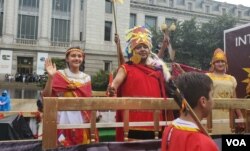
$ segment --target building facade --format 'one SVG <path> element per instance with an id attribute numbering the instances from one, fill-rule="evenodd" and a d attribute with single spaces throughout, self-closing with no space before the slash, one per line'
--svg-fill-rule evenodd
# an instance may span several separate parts
<path id="1" fill-rule="evenodd" d="M 125 48 L 125 31 L 131 27 L 138 25 L 143 25 L 150 27 L 159 28 L 162 23 L 169 23 L 175 21 L 182 21 L 191 19 L 192 17 L 196 17 L 197 21 L 201 23 L 206 22 L 215 17 L 225 13 L 229 13 L 239 18 L 241 24 L 249 23 L 250 19 L 250 7 L 217 2 L 212 0 L 124 0 L 124 4 L 115 4 L 116 24 L 113 15 L 114 11 L 110 0 L 0 0 L 0 79 L 4 79 L 7 74 L 33 74 L 31 73 L 43 74 L 44 70 L 44 58 L 51 57 L 64 58 L 64 54 L 67 48 L 74 46 L 79 46 L 85 50 L 86 54 L 86 59 L 85 72 L 92 75 L 101 69 L 111 71 L 117 67 L 116 46 L 113 40 L 116 29 L 121 39 L 122 48 Z"/>

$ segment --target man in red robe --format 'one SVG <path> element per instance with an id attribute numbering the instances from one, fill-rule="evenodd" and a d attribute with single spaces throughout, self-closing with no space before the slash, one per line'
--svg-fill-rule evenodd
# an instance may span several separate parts
<path id="1" fill-rule="evenodd" d="M 159 65 L 154 59 L 150 58 L 152 45 L 151 40 L 151 34 L 149 30 L 144 27 L 138 26 L 130 30 L 127 34 L 127 39 L 128 45 L 126 51 L 128 55 L 129 60 L 126 64 L 121 65 L 114 80 L 108 88 L 108 93 L 110 97 L 116 95 L 119 97 L 156 97 L 154 98 L 165 97 L 165 82 L 164 84 L 165 75 L 171 75 L 168 73 L 164 73 L 162 68 L 165 64 Z M 129 139 L 154 139 L 154 126 L 149 126 L 147 127 L 129 127 L 129 131 L 128 136 Z M 149 121 L 153 121 L 153 111 L 130 111 L 129 116 L 129 122 Z M 117 141 L 124 141 L 123 129 L 117 127 L 116 136 Z M 117 111 L 116 118 L 119 123 L 123 121 L 123 111 Z M 162 115 L 160 115 L 159 119 L 163 119 Z"/>

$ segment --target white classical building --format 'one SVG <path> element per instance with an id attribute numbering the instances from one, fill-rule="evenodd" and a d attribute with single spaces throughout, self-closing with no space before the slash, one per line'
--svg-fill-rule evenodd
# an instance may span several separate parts
<path id="1" fill-rule="evenodd" d="M 44 58 L 49 57 L 53 57 L 64 58 L 64 53 L 66 49 L 72 46 L 80 46 L 86 51 L 86 67 L 85 72 L 92 75 L 100 69 L 107 70 L 114 70 L 117 66 L 116 47 L 113 41 L 115 30 L 115 24 L 113 15 L 114 11 L 111 4 L 110 0 L 0 0 L 0 76 L 2 80 L 6 74 L 27 74 L 32 73 L 43 74 L 43 68 Z M 212 0 L 124 0 L 124 4 L 115 4 L 115 10 L 118 33 L 121 39 L 123 49 L 125 45 L 124 35 L 126 30 L 135 25 L 143 25 L 158 28 L 164 22 L 182 21 L 191 19 L 192 17 L 196 17 L 197 21 L 201 23 L 209 20 L 224 13 L 229 13 L 240 19 L 240 24 L 250 23 L 250 8 L 240 5 L 235 5 L 217 2 Z"/>

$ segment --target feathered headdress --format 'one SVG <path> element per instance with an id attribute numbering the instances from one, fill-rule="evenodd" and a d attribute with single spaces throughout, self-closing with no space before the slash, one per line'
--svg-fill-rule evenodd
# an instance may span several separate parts
<path id="1" fill-rule="evenodd" d="M 126 34 L 126 39 L 127 43 L 126 52 L 128 56 L 129 60 L 135 63 L 139 63 L 140 61 L 140 60 L 137 55 L 135 58 L 135 54 L 133 50 L 134 50 L 136 46 L 140 44 L 146 44 L 151 51 L 152 45 L 151 37 L 152 37 L 151 33 L 148 29 L 143 26 L 137 26 L 129 30 L 128 31 Z"/>

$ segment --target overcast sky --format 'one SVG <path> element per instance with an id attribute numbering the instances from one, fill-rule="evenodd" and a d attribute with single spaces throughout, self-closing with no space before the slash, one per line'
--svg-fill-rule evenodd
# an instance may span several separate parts
<path id="1" fill-rule="evenodd" d="M 250 0 L 214 0 L 216 1 L 225 2 L 233 4 L 241 4 L 245 6 L 250 7 Z"/>

